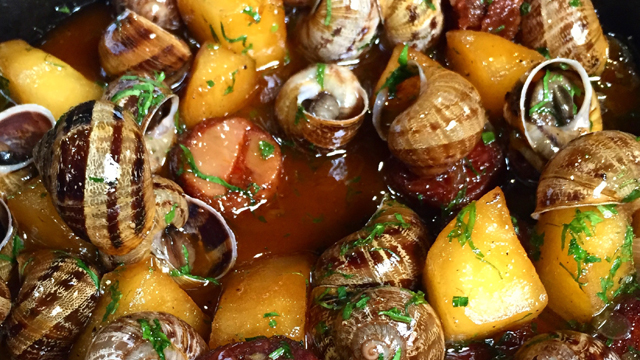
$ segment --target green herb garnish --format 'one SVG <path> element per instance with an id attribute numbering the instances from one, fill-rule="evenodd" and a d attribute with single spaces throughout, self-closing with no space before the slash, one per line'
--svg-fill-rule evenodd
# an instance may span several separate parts
<path id="1" fill-rule="evenodd" d="M 165 222 L 167 225 L 171 223 L 174 220 L 176 213 L 175 211 L 178 205 L 179 204 L 173 204 L 170 211 L 165 215 Z"/>
<path id="2" fill-rule="evenodd" d="M 236 80 L 236 75 L 238 72 L 238 70 L 234 70 L 231 75 L 232 79 L 232 84 L 226 88 L 223 95 L 227 95 L 233 92 Z"/>
<path id="3" fill-rule="evenodd" d="M 265 141 L 259 141 L 259 147 L 261 154 L 262 159 L 266 160 L 272 156 L 275 150 L 275 149 L 274 145 L 269 142 Z"/>
<path id="4" fill-rule="evenodd" d="M 90 277 L 94 283 L 97 289 L 101 288 L 100 287 L 98 275 L 88 266 L 80 259 L 75 257 L 77 266 L 85 271 Z"/>
<path id="5" fill-rule="evenodd" d="M 431 0 L 423 0 L 422 3 L 423 4 L 425 5 L 432 10 L 436 10 L 436 8 L 434 4 L 433 4 Z"/>
<path id="6" fill-rule="evenodd" d="M 569 3 L 570 6 L 574 7 L 578 7 L 582 6 L 582 2 L 579 0 L 570 0 Z"/>
<path id="7" fill-rule="evenodd" d="M 344 256 L 352 249 L 363 246 L 367 246 L 371 244 L 375 239 L 382 235 L 386 231 L 388 227 L 400 227 L 405 229 L 410 227 L 410 224 L 406 222 L 403 218 L 401 214 L 395 212 L 394 216 L 397 221 L 384 222 L 375 224 L 371 226 L 365 227 L 364 230 L 369 233 L 367 237 L 358 239 L 352 242 L 345 242 L 341 247 L 341 255 Z"/>
<path id="8" fill-rule="evenodd" d="M 119 281 L 117 281 L 111 285 L 109 289 L 110 292 L 111 302 L 107 305 L 105 313 L 102 319 L 102 322 L 105 322 L 109 316 L 115 314 L 119 306 L 119 302 L 123 296 L 119 289 Z"/>
<path id="9" fill-rule="evenodd" d="M 279 358 L 284 355 L 284 358 L 289 359 L 293 359 L 293 356 L 289 344 L 283 341 L 281 341 L 281 346 L 277 349 L 268 355 L 269 359 L 275 360 Z"/>
<path id="10" fill-rule="evenodd" d="M 68 6 L 64 5 L 65 6 L 56 6 L 55 8 L 56 12 L 58 12 L 66 14 L 70 14 L 71 12 L 71 11 Z"/>
<path id="11" fill-rule="evenodd" d="M 522 16 L 528 15 L 530 13 L 531 9 L 531 4 L 527 2 L 523 2 L 520 8 L 520 12 Z"/>
<path id="12" fill-rule="evenodd" d="M 398 349 L 394 355 L 395 356 L 391 359 L 394 360 L 399 360 L 401 359 L 401 355 L 402 351 L 401 347 L 398 347 Z"/>
<path id="13" fill-rule="evenodd" d="M 327 26 L 330 24 L 332 15 L 332 1 L 330 0 L 326 0 L 327 9 L 326 12 L 326 16 L 324 21 L 324 25 Z"/>
<path id="14" fill-rule="evenodd" d="M 621 247 L 616 250 L 616 256 L 611 265 L 610 270 L 606 278 L 600 278 L 602 291 L 597 293 L 597 296 L 604 302 L 608 304 L 610 301 L 608 297 L 608 292 L 613 288 L 614 284 L 613 280 L 617 272 L 623 263 L 631 261 L 633 257 L 633 241 L 634 237 L 633 228 L 628 225 L 625 234 L 625 239 Z"/>
<path id="15" fill-rule="evenodd" d="M 153 320 L 155 326 L 151 326 L 149 322 L 145 319 L 139 319 L 137 320 L 141 327 L 143 332 L 143 339 L 147 340 L 149 341 L 161 360 L 165 360 L 164 348 L 165 349 L 171 346 L 171 343 L 165 334 L 163 333 L 161 325 L 158 319 Z"/>
<path id="16" fill-rule="evenodd" d="M 208 88 L 213 88 L 211 87 L 215 86 L 215 82 L 211 80 L 208 80 L 206 81 Z"/>
<path id="17" fill-rule="evenodd" d="M 378 312 L 378 315 L 383 315 L 387 316 L 393 320 L 405 323 L 411 323 L 413 319 L 410 316 L 402 315 L 401 311 L 396 307 L 395 307 L 388 310 Z"/>
<path id="18" fill-rule="evenodd" d="M 604 220 L 593 211 L 582 211 L 576 209 L 574 219 L 568 224 L 563 225 L 561 237 L 561 247 L 564 251 L 567 234 L 571 236 L 568 249 L 568 255 L 572 255 L 577 265 L 577 271 L 575 276 L 562 264 L 560 264 L 572 277 L 581 288 L 587 283 L 581 283 L 580 278 L 584 272 L 583 266 L 592 263 L 599 262 L 602 260 L 594 255 L 590 255 L 582 246 L 582 234 L 589 237 L 595 235 L 595 231 L 594 226 Z"/>
<path id="19" fill-rule="evenodd" d="M 464 307 L 468 306 L 469 299 L 467 298 L 469 297 L 459 296 L 454 296 L 452 300 L 452 303 L 453 307 Z"/>
<path id="20" fill-rule="evenodd" d="M 325 334 L 329 329 L 325 321 L 320 321 L 315 327 L 316 331 L 321 334 Z"/>
<path id="21" fill-rule="evenodd" d="M 156 91 L 156 89 L 165 88 L 167 87 L 162 83 L 165 78 L 164 72 L 155 73 L 155 79 L 151 79 L 143 77 L 128 75 L 121 77 L 121 80 L 128 80 L 140 82 L 134 85 L 130 88 L 125 89 L 118 92 L 111 97 L 111 102 L 117 103 L 120 100 L 130 96 L 134 96 L 138 98 L 137 106 L 136 121 L 140 126 L 151 109 L 151 108 L 157 106 L 165 99 L 165 95 L 160 91 Z"/>
<path id="22" fill-rule="evenodd" d="M 543 245 L 544 243 L 545 233 L 539 234 L 534 230 L 531 234 L 530 241 L 531 248 L 529 254 L 532 260 L 535 261 L 539 261 L 541 255 L 541 251 L 540 249 Z"/>
<path id="23" fill-rule="evenodd" d="M 246 14 L 252 18 L 256 24 L 260 22 L 261 21 L 261 17 L 259 13 L 252 8 L 251 6 L 247 6 L 242 12 L 244 14 Z M 248 25 L 250 26 L 252 23 L 251 21 Z"/>
<path id="24" fill-rule="evenodd" d="M 170 276 L 175 277 L 185 277 L 197 280 L 210 282 L 216 285 L 220 285 L 220 283 L 217 279 L 209 277 L 203 277 L 191 274 L 191 268 L 189 260 L 189 252 L 186 245 L 182 244 L 182 251 L 185 265 L 184 265 L 177 269 L 173 269 L 169 272 Z"/>
<path id="25" fill-rule="evenodd" d="M 495 134 L 491 131 L 487 131 L 489 132 L 483 132 L 482 135 L 482 139 L 485 145 L 488 145 L 494 142 L 495 140 Z"/>
<path id="26" fill-rule="evenodd" d="M 263 315 L 263 318 L 276 317 L 281 316 L 276 312 L 268 312 Z"/>
<path id="27" fill-rule="evenodd" d="M 278 31 L 279 27 L 277 24 L 272 24 L 271 28 L 271 32 L 274 33 Z"/>
<path id="28" fill-rule="evenodd" d="M 412 296 L 410 300 L 405 304 L 405 314 L 408 314 L 408 310 L 410 306 L 415 305 L 425 304 L 429 303 L 425 300 L 425 295 L 423 291 L 419 291 L 417 292 L 411 292 Z"/>
<path id="29" fill-rule="evenodd" d="M 632 202 L 637 199 L 640 198 L 640 189 L 636 188 L 627 195 L 622 201 L 624 203 L 628 203 Z"/>
<path id="30" fill-rule="evenodd" d="M 316 80 L 323 90 L 324 90 L 324 81 L 326 66 L 327 65 L 323 63 L 319 63 L 317 64 L 316 75 Z"/>
<path id="31" fill-rule="evenodd" d="M 298 107 L 295 118 L 294 124 L 297 125 L 299 124 L 300 119 L 304 119 L 307 123 L 309 121 L 304 113 L 305 111 L 304 107 L 302 105 L 298 105 Z"/>
<path id="32" fill-rule="evenodd" d="M 100 177 L 93 177 L 89 176 L 89 180 L 96 183 L 103 183 L 105 182 L 104 178 Z"/>
<path id="33" fill-rule="evenodd" d="M 228 38 L 225 32 L 224 27 L 222 23 L 220 23 L 221 28 L 221 32 L 223 37 L 227 42 L 231 43 L 242 42 L 243 47 L 247 47 L 246 46 L 247 35 L 242 35 L 236 38 Z"/>
<path id="34" fill-rule="evenodd" d="M 499 26 L 499 27 L 492 30 L 492 33 L 496 34 L 501 32 L 505 29 L 505 25 L 503 25 Z"/>
<path id="35" fill-rule="evenodd" d="M 404 81 L 409 78 L 416 74 L 408 68 L 408 45 L 405 45 L 398 59 L 399 66 L 388 76 L 383 85 L 378 92 L 383 90 L 383 89 L 387 88 L 389 92 L 389 97 L 395 96 L 397 90 L 397 86 Z"/>

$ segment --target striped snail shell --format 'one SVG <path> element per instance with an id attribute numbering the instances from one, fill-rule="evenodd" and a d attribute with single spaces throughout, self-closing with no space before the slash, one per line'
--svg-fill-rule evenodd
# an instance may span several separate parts
<path id="1" fill-rule="evenodd" d="M 581 0 L 578 7 L 571 1 L 556 1 L 532 0 L 530 12 L 522 18 L 522 43 L 526 46 L 534 49 L 547 48 L 551 57 L 569 58 L 578 61 L 586 70 L 589 75 L 600 75 L 603 71 L 607 62 L 609 45 L 601 27 L 591 0 Z"/>
<path id="2" fill-rule="evenodd" d="M 385 33 L 387 37 L 394 45 L 401 44 L 406 44 L 422 52 L 436 43 L 442 33 L 444 22 L 444 18 L 440 2 L 439 0 L 430 1 L 420 0 L 378 0 L 378 2 Z"/>
<path id="3" fill-rule="evenodd" d="M 86 360 L 121 360 L 134 359 L 157 360 L 163 359 L 178 360 L 193 360 L 208 350 L 208 346 L 199 334 L 188 324 L 182 320 L 170 314 L 157 312 L 140 312 L 119 318 L 101 329 L 95 336 L 87 352 Z M 144 336 L 144 331 L 149 331 L 156 338 L 155 343 L 162 343 L 162 349 L 154 348 L 154 344 Z M 164 334 L 164 340 L 157 339 Z M 162 352 L 162 357 L 158 354 Z"/>
<path id="4" fill-rule="evenodd" d="M 618 355 L 599 340 L 587 334 L 566 330 L 537 335 L 525 343 L 515 355 L 515 360 L 552 359 L 563 360 L 619 360 Z"/>
<path id="5" fill-rule="evenodd" d="M 640 205 L 640 201 L 633 194 L 640 192 L 640 144 L 634 136 L 620 131 L 599 131 L 582 136 L 572 141 L 552 158 L 542 172 L 537 189 L 537 205 L 532 217 L 536 219 L 543 213 L 552 210 L 577 207 L 610 204 L 621 204 L 634 210 Z"/>
<path id="6" fill-rule="evenodd" d="M 309 326 L 308 334 L 313 346 L 324 355 L 324 360 L 374 360 L 378 359 L 443 360 L 445 353 L 444 334 L 441 323 L 434 310 L 426 301 L 411 302 L 419 294 L 397 287 L 381 287 L 362 290 L 348 290 L 344 292 L 335 287 L 319 286 L 312 291 L 312 298 L 316 300 L 309 310 Z M 407 320 L 403 321 L 395 320 L 383 313 L 395 308 Z M 351 306 L 351 312 L 343 310 L 347 306 Z"/>
<path id="7" fill-rule="evenodd" d="M 279 123 L 287 135 L 297 141 L 305 140 L 318 147 L 326 149 L 333 149 L 338 148 L 346 144 L 355 136 L 363 121 L 369 105 L 368 95 L 359 82 L 356 76 L 346 67 L 330 64 L 318 64 L 307 68 L 289 78 L 278 94 L 275 107 L 276 115 Z M 319 83 L 318 72 L 322 72 L 322 84 Z"/>
<path id="8" fill-rule="evenodd" d="M 107 255 L 125 255 L 132 251 L 146 238 L 154 223 L 155 211 L 155 198 L 147 153 L 142 133 L 130 114 L 113 104 L 102 101 L 89 101 L 75 107 L 61 117 L 54 129 L 47 133 L 34 149 L 35 162 L 54 205 L 61 217 L 78 236 L 90 241 Z"/>
<path id="9" fill-rule="evenodd" d="M 17 262 L 23 271 L 24 281 L 9 317 L 6 321 L 8 332 L 6 343 L 11 356 L 17 360 L 28 359 L 60 359 L 65 357 L 77 336 L 87 323 L 95 307 L 99 294 L 99 279 L 97 269 L 65 252 L 44 250 L 29 254 L 22 254 Z"/>
<path id="10" fill-rule="evenodd" d="M 522 137 L 512 136 L 512 145 L 540 172 L 547 161 L 571 140 L 587 133 L 602 130 L 603 125 L 599 102 L 585 69 L 576 61 L 568 59 L 552 59 L 535 66 L 518 81 L 511 92 L 507 94 L 504 109 L 504 116 L 507 121 Z"/>
<path id="11" fill-rule="evenodd" d="M 11 294 L 9 289 L 4 281 L 0 281 L 0 326 L 8 316 L 11 309 Z"/>
<path id="12" fill-rule="evenodd" d="M 374 36 L 381 20 L 374 0 L 320 0 L 308 16 L 302 20 L 298 34 L 298 43 L 304 55 L 310 60 L 331 63 L 355 59 L 367 48 Z"/>
<path id="13" fill-rule="evenodd" d="M 313 276 L 315 284 L 322 285 L 372 286 L 379 285 L 389 285 L 407 288 L 415 288 L 419 283 L 423 265 L 426 259 L 426 250 L 428 246 L 427 231 L 419 216 L 409 208 L 390 198 L 385 198 L 376 212 L 369 221 L 364 228 L 350 235 L 334 244 L 321 255 L 316 265 Z"/>
<path id="14" fill-rule="evenodd" d="M 178 30 L 181 24 L 181 19 L 176 0 L 116 0 L 114 3 L 117 13 L 120 13 L 124 11 L 128 8 L 137 13 L 161 27 L 167 30 Z"/>
<path id="15" fill-rule="evenodd" d="M 109 76 L 118 76 L 128 72 L 139 74 L 159 72 L 164 72 L 167 76 L 167 83 L 173 86 L 183 80 L 189 67 L 192 55 L 188 46 L 185 42 L 143 17 L 128 9 L 127 9 L 109 26 L 103 35 L 98 47 L 101 65 Z"/>
<path id="16" fill-rule="evenodd" d="M 0 198 L 0 232 L 0 258 L 0 282 L 9 282 L 15 264 L 14 251 L 13 251 L 17 241 L 22 241 L 18 236 L 18 229 L 16 221 L 5 202 Z"/>
<path id="17" fill-rule="evenodd" d="M 139 124 L 144 135 L 150 158 L 149 158 L 152 174 L 160 171 L 166 160 L 166 155 L 177 139 L 174 118 L 178 110 L 179 99 L 164 82 L 164 73 L 160 73 L 154 78 L 147 76 L 124 75 L 110 84 L 103 95 L 103 100 L 111 101 L 133 114 L 135 121 Z"/>

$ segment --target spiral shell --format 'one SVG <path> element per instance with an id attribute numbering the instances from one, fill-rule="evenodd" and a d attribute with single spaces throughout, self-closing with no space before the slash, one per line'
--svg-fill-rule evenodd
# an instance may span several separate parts
<path id="1" fill-rule="evenodd" d="M 149 158 L 152 174 L 160 171 L 166 160 L 166 155 L 177 139 L 174 118 L 178 112 L 179 98 L 162 82 L 163 76 L 155 79 L 147 77 L 141 77 L 129 75 L 125 75 L 110 84 L 103 96 L 103 100 L 112 101 L 124 109 L 131 112 L 144 133 L 146 144 L 150 154 Z"/>
<path id="2" fill-rule="evenodd" d="M 590 75 L 598 75 L 602 73 L 607 62 L 609 45 L 604 35 L 591 0 L 582 0 L 576 5 L 574 1 L 554 1 L 532 0 L 529 14 L 522 18 L 522 43 L 526 46 L 536 49 L 541 48 L 547 48 L 551 57 L 569 58 L 578 61 Z"/>
<path id="3" fill-rule="evenodd" d="M 522 148 L 518 149 L 539 172 L 549 159 L 570 141 L 575 138 L 590 132 L 602 130 L 602 118 L 599 103 L 587 74 L 583 67 L 577 61 L 566 59 L 552 59 L 544 62 L 536 66 L 521 78 L 512 91 L 507 94 L 504 109 L 504 116 L 508 123 L 523 135 L 531 150 Z M 531 113 L 534 109 L 531 104 L 535 101 L 541 101 L 536 104 L 541 105 L 545 100 L 553 108 L 555 102 L 568 100 L 551 90 L 549 94 L 554 94 L 551 100 L 543 99 L 544 95 L 540 93 L 536 96 L 534 87 L 541 87 L 541 83 L 546 81 L 546 87 L 550 87 L 548 76 L 540 77 L 540 73 L 546 70 L 548 75 L 554 74 L 553 78 L 558 77 L 563 80 L 556 80 L 556 84 L 564 81 L 564 85 L 556 85 L 556 89 L 562 90 L 569 98 L 573 104 L 573 97 L 566 88 L 572 83 L 570 77 L 578 78 L 584 90 L 582 104 L 578 110 L 577 105 L 574 114 L 570 114 L 571 120 L 566 124 L 559 127 L 557 118 L 551 124 L 538 120 L 533 119 Z M 566 70 L 556 66 L 564 66 Z"/>
<path id="4" fill-rule="evenodd" d="M 19 264 L 23 269 L 24 281 L 17 298 L 15 305 L 6 321 L 8 332 L 6 344 L 11 355 L 16 359 L 60 359 L 65 357 L 77 336 L 87 323 L 95 307 L 99 294 L 99 280 L 97 270 L 90 265 L 64 252 L 44 250 L 32 254 L 20 256 Z"/>
<path id="5" fill-rule="evenodd" d="M 291 77 L 280 90 L 275 105 L 276 116 L 280 125 L 288 136 L 297 141 L 305 140 L 316 146 L 326 149 L 333 149 L 338 148 L 346 144 L 355 136 L 363 121 L 369 105 L 369 100 L 366 92 L 361 86 L 355 75 L 347 68 L 330 64 L 319 64 L 307 68 Z M 319 83 L 318 71 L 323 73 L 323 84 Z"/>
<path id="6" fill-rule="evenodd" d="M 86 360 L 117 360 L 136 359 L 157 360 L 162 359 L 154 348 L 152 342 L 146 339 L 143 334 L 143 327 L 156 329 L 160 327 L 161 331 L 166 337 L 170 344 L 162 350 L 165 359 L 178 360 L 193 360 L 208 350 L 208 346 L 199 334 L 188 324 L 182 320 L 170 314 L 157 312 L 139 312 L 117 319 L 101 329 L 95 336 L 87 352 Z"/>
<path id="7" fill-rule="evenodd" d="M 355 59 L 367 48 L 376 32 L 380 19 L 374 0 L 319 0 L 312 12 L 302 21 L 299 31 L 298 43 L 303 53 L 308 58 L 313 61 L 319 61 L 329 63 Z"/>
<path id="8" fill-rule="evenodd" d="M 319 259 L 313 275 L 314 282 L 319 285 L 373 286 L 378 285 L 389 285 L 407 288 L 414 288 L 418 285 L 426 257 L 426 250 L 428 245 L 426 228 L 417 214 L 407 207 L 394 200 L 385 198 L 376 212 L 363 229 L 339 241 L 324 252 Z"/>
<path id="9" fill-rule="evenodd" d="M 430 1 L 420 0 L 378 0 L 382 21 L 384 25 L 384 30 L 387 37 L 394 45 L 401 44 L 407 44 L 420 51 L 423 51 L 435 44 L 439 38 L 443 30 L 444 20 L 441 5 L 439 0 Z"/>
<path id="10" fill-rule="evenodd" d="M 443 172 L 456 162 L 469 154 L 480 139 L 487 118 L 478 92 L 473 85 L 462 76 L 435 64 L 423 64 L 410 60 L 407 66 L 417 67 L 421 81 L 419 96 L 415 103 L 395 118 L 390 127 L 387 140 L 389 148 L 394 156 L 403 162 L 416 174 L 431 174 Z M 386 89 L 379 92 L 378 97 L 386 98 Z M 376 103 L 381 99 L 377 98 Z"/>
<path id="11" fill-rule="evenodd" d="M 4 281 L 0 281 L 0 325 L 2 324 L 9 314 L 11 307 L 11 294 L 9 289 Z"/>
<path id="12" fill-rule="evenodd" d="M 402 288 L 394 287 L 386 287 L 372 288 L 361 291 L 347 292 L 347 299 L 340 300 L 337 288 L 320 286 L 312 290 L 312 298 L 316 300 L 309 310 L 309 335 L 313 344 L 320 353 L 324 354 L 324 360 L 360 359 L 365 360 L 383 359 L 388 360 L 395 359 L 396 354 L 400 351 L 400 358 L 411 360 L 442 360 L 445 354 L 444 337 L 441 323 L 432 307 L 425 302 L 407 305 L 415 294 Z M 326 307 L 334 308 L 341 301 L 355 302 L 362 301 L 367 304 L 362 307 L 355 306 L 347 318 L 344 311 L 331 310 Z M 411 319 L 408 323 L 394 320 L 381 313 L 394 308 L 399 309 L 403 314 Z"/>
<path id="13" fill-rule="evenodd" d="M 542 172 L 537 190 L 537 205 L 532 217 L 536 220 L 540 214 L 551 210 L 584 206 L 608 204 L 623 204 L 634 209 L 639 203 L 633 195 L 640 191 L 640 144 L 632 135 L 617 131 L 601 131 L 582 136 L 572 141 L 550 160 Z"/>
<path id="14" fill-rule="evenodd" d="M 91 242 L 107 255 L 125 255 L 137 247 L 145 238 L 153 226 L 155 213 L 155 201 L 149 163 L 142 133 L 128 112 L 124 112 L 114 104 L 102 101 L 89 101 L 73 108 L 63 116 L 53 129 L 47 133 L 34 149 L 35 163 L 42 176 L 43 183 L 50 195 L 53 203 L 62 218 L 77 235 Z"/>
<path id="15" fill-rule="evenodd" d="M 532 338 L 524 344 L 515 355 L 515 360 L 555 359 L 560 360 L 619 360 L 620 358 L 602 342 L 587 334 L 565 330 L 542 334 Z"/>
<path id="16" fill-rule="evenodd" d="M 117 13 L 122 13 L 126 9 L 130 9 L 161 27 L 167 30 L 178 30 L 181 24 L 181 19 L 176 0 L 116 0 L 114 3 Z"/>
<path id="17" fill-rule="evenodd" d="M 186 43 L 143 17 L 130 10 L 126 11 L 117 17 L 116 21 L 109 26 L 103 35 L 99 44 L 99 52 L 101 65 L 109 76 L 117 76 L 129 72 L 139 74 L 159 72 L 164 72 L 167 76 L 167 82 L 172 85 L 182 80 L 186 75 L 192 55 Z"/>

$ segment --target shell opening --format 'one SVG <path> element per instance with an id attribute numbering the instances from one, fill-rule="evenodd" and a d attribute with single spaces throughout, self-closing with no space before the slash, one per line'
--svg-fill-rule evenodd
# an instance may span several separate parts
<path id="1" fill-rule="evenodd" d="M 36 144 L 44 135 L 48 131 L 55 126 L 55 119 L 49 110 L 41 106 L 33 104 L 25 104 L 12 107 L 0 113 L 0 176 L 24 168 L 33 162 L 33 157 L 32 152 Z"/>
<path id="2" fill-rule="evenodd" d="M 325 119 L 334 120 L 340 120 L 340 105 L 337 100 L 335 96 L 325 91 L 318 93 L 318 95 L 312 99 L 306 99 L 302 104 L 306 111 L 314 116 Z"/>
<path id="3" fill-rule="evenodd" d="M 175 95 L 167 96 L 150 117 L 148 121 L 144 124 L 142 129 L 145 135 L 154 138 L 161 137 L 168 132 L 173 132 L 175 128 L 174 118 L 178 110 L 179 104 L 179 98 Z"/>
<path id="4" fill-rule="evenodd" d="M 4 248 L 11 239 L 13 233 L 13 229 L 14 225 L 13 222 L 13 218 L 9 209 L 5 202 L 0 198 L 0 236 L 2 236 L 2 240 L 0 242 L 0 250 Z"/>

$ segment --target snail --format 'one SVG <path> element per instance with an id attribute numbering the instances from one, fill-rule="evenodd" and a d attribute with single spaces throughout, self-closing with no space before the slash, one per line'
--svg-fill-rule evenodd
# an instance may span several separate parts
<path id="1" fill-rule="evenodd" d="M 310 60 L 331 63 L 356 59 L 366 49 L 373 39 L 380 21 L 379 14 L 374 0 L 318 0 L 310 14 L 302 20 L 298 32 L 298 43 L 303 54 Z"/>
<path id="2" fill-rule="evenodd" d="M 305 349 L 304 342 L 298 342 L 283 336 L 273 336 L 268 338 L 261 336 L 238 343 L 231 343 L 220 347 L 201 356 L 198 360 L 211 360 L 226 359 L 230 360 L 241 359 L 267 359 L 270 354 L 274 357 L 278 353 L 279 349 L 287 349 L 285 357 L 298 360 L 319 360 L 311 351 Z"/>
<path id="3" fill-rule="evenodd" d="M 101 65 L 109 76 L 118 76 L 128 72 L 139 74 L 163 72 L 167 75 L 167 83 L 176 87 L 186 76 L 192 55 L 188 46 L 185 42 L 143 17 L 130 10 L 125 10 L 107 29 L 101 39 L 98 47 Z"/>
<path id="4" fill-rule="evenodd" d="M 604 35 L 591 0 L 580 0 L 578 7 L 573 1 L 554 1 L 532 0 L 530 4 L 530 12 L 522 18 L 522 44 L 534 49 L 548 49 L 549 55 L 553 58 L 557 57 L 568 58 L 578 61 L 585 69 L 589 75 L 600 75 L 603 71 L 607 62 L 609 45 Z"/>
<path id="5" fill-rule="evenodd" d="M 376 212 L 362 230 L 356 232 L 337 242 L 323 253 L 317 263 L 313 276 L 317 285 L 358 285 L 362 286 L 389 285 L 407 288 L 416 288 L 426 256 L 426 249 L 428 245 L 426 228 L 417 214 L 407 207 L 394 200 L 385 198 Z"/>
<path id="6" fill-rule="evenodd" d="M 342 288 L 319 286 L 312 291 L 313 303 L 309 311 L 309 320 L 312 326 L 309 331 L 311 342 L 324 356 L 325 360 L 341 359 L 384 360 L 399 359 L 442 360 L 445 354 L 444 335 L 440 321 L 432 307 L 425 301 L 423 296 L 401 288 L 389 286 L 352 291 Z"/>
<path id="7" fill-rule="evenodd" d="M 114 2 L 117 13 L 122 13 L 126 9 L 130 9 L 161 27 L 167 30 L 178 30 L 181 24 L 181 19 L 176 0 L 118 0 Z"/>
<path id="8" fill-rule="evenodd" d="M 157 312 L 138 312 L 115 320 L 97 332 L 87 352 L 86 360 L 103 360 L 150 359 L 193 360 L 208 351 L 208 347 L 200 335 L 188 324 L 182 320 L 170 314 Z"/>
<path id="9" fill-rule="evenodd" d="M 153 242 L 152 253 L 161 260 L 160 265 L 168 270 L 177 284 L 183 288 L 188 289 L 204 285 L 209 282 L 216 282 L 234 266 L 237 256 L 237 245 L 235 235 L 226 223 L 221 214 L 205 203 L 187 195 L 183 195 L 188 205 L 188 219 L 183 226 L 172 226 L 166 229 L 164 233 Z"/>
<path id="10" fill-rule="evenodd" d="M 11 274 L 16 263 L 14 248 L 18 249 L 19 245 L 16 244 L 22 240 L 18 237 L 18 231 L 16 221 L 5 202 L 0 198 L 0 230 L 2 231 L 0 234 L 0 282 L 7 282 L 10 280 Z"/>
<path id="11" fill-rule="evenodd" d="M 44 134 L 55 125 L 55 119 L 49 110 L 39 105 L 31 104 L 14 106 L 0 113 L 0 193 L 3 197 L 19 188 L 25 180 L 35 177 L 36 173 L 34 168 L 30 166 L 33 162 L 32 149 Z"/>
<path id="12" fill-rule="evenodd" d="M 62 251 L 43 250 L 34 253 L 21 255 L 18 261 L 24 281 L 14 306 L 6 322 L 8 333 L 6 342 L 9 353 L 15 359 L 59 359 L 65 357 L 77 336 L 87 323 L 95 307 L 99 294 L 99 275 L 96 269 L 82 260 Z"/>
<path id="13" fill-rule="evenodd" d="M 314 145 L 326 149 L 333 149 L 338 148 L 346 144 L 355 136 L 363 121 L 369 105 L 368 95 L 362 87 L 354 74 L 347 68 L 331 64 L 318 64 L 309 67 L 294 75 L 284 84 L 277 97 L 275 106 L 276 116 L 280 125 L 288 136 L 297 141 L 305 140 Z"/>
<path id="14" fill-rule="evenodd" d="M 620 358 L 602 342 L 587 334 L 565 330 L 542 334 L 534 337 L 529 340 L 519 349 L 514 358 L 516 360 L 532 360 L 536 359 L 541 360 L 547 359 L 568 360 L 619 360 Z"/>
<path id="15" fill-rule="evenodd" d="M 401 44 L 408 44 L 419 51 L 423 51 L 434 45 L 439 38 L 443 30 L 444 20 L 440 1 L 410 0 L 378 0 L 378 5 L 380 10 L 381 18 L 386 36 L 394 45 Z"/>
<path id="16" fill-rule="evenodd" d="M 2 324 L 9 314 L 11 307 L 11 294 L 9 289 L 4 281 L 0 281 L 0 325 Z"/>
<path id="17" fill-rule="evenodd" d="M 618 204 L 630 208 L 629 214 L 638 206 L 637 195 L 640 191 L 640 145 L 634 136 L 618 131 L 610 131 L 606 130 L 587 134 L 572 141 L 549 161 L 541 175 L 537 190 L 537 206 L 532 216 L 535 220 L 543 213 L 554 210 L 578 207 L 611 204 Z"/>
<path id="18" fill-rule="evenodd" d="M 508 123 L 517 130 L 512 135 L 512 145 L 540 172 L 548 160 L 572 139 L 590 132 L 602 130 L 602 119 L 599 103 L 585 69 L 576 61 L 568 59 L 552 59 L 539 64 L 521 78 L 512 91 L 507 94 L 504 109 L 504 116 Z"/>
<path id="19" fill-rule="evenodd" d="M 35 162 L 47 190 L 56 209 L 61 217 L 78 236 L 91 242 L 107 255 L 124 255 L 129 253 L 145 239 L 154 225 L 156 206 L 148 157 L 142 132 L 129 113 L 111 103 L 100 101 L 90 101 L 79 105 L 68 111 L 34 148 Z"/>
<path id="20" fill-rule="evenodd" d="M 150 163 L 152 174 L 160 171 L 166 159 L 166 154 L 175 142 L 177 137 L 174 118 L 178 112 L 179 99 L 163 82 L 165 73 L 161 73 L 152 78 L 143 76 L 125 75 L 110 84 L 103 96 L 103 100 L 112 101 L 124 109 L 130 111 L 134 116 L 135 121 L 139 124 L 145 136 L 145 141 L 150 154 Z"/>

